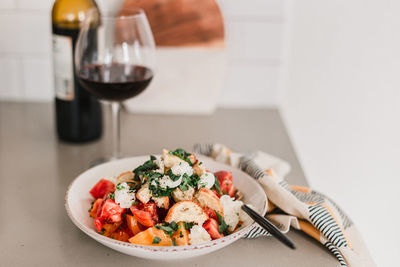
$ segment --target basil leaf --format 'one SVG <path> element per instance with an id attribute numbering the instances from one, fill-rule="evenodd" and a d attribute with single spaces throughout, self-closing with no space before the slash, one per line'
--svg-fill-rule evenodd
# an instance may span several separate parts
<path id="1" fill-rule="evenodd" d="M 156 238 L 155 236 L 152 242 L 152 244 L 159 244 L 159 243 L 161 240 L 161 238 L 160 238 L 156 236 Z"/>

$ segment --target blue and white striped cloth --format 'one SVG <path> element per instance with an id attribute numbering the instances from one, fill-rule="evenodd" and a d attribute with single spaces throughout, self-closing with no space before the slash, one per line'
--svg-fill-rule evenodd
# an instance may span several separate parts
<path id="1" fill-rule="evenodd" d="M 263 152 L 256 152 L 246 155 L 232 152 L 229 148 L 220 144 L 205 144 L 194 146 L 195 153 L 202 154 L 213 158 L 217 161 L 239 168 L 253 177 L 258 181 L 265 191 L 268 197 L 268 207 L 267 216 L 270 220 L 274 222 L 282 232 L 288 232 L 291 227 L 301 230 L 320 242 L 332 252 L 338 260 L 340 266 L 375 266 L 375 265 L 358 231 L 350 219 L 337 204 L 328 197 L 323 194 L 309 188 L 292 185 L 290 185 L 283 179 L 290 171 L 290 166 L 287 162 Z M 265 230 L 259 226 L 252 229 L 245 238 L 252 238 L 271 235 Z M 285 214 L 268 214 L 271 211 L 278 206 Z"/>

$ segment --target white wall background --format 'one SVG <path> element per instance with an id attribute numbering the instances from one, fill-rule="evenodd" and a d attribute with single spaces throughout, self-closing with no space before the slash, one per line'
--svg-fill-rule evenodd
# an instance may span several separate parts
<path id="1" fill-rule="evenodd" d="M 283 23 L 284 21 L 283 0 L 218 0 L 226 20 L 226 33 L 229 62 L 225 84 L 219 102 L 221 106 L 275 106 L 277 102 L 277 85 L 280 62 Z M 3 84 L 0 88 L 0 100 L 53 101 L 53 86 L 51 48 L 51 33 L 50 14 L 53 0 L 0 0 L 0 79 Z M 100 5 L 112 0 L 98 0 Z"/>
<path id="2" fill-rule="evenodd" d="M 399 231 L 400 179 L 399 175 L 400 161 L 400 1 L 394 0 L 373 1 L 369 0 L 305 0 L 292 2 L 292 18 L 289 35 L 291 39 L 284 71 L 286 84 L 283 88 L 283 114 L 297 152 L 307 176 L 313 187 L 325 192 L 340 203 L 351 216 L 363 234 L 378 266 L 397 266 L 400 236 Z"/>

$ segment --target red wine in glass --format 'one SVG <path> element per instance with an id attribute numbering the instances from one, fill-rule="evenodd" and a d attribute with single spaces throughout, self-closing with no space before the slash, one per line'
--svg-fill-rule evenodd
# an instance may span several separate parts
<path id="1" fill-rule="evenodd" d="M 149 68 L 142 66 L 113 63 L 108 65 L 102 64 L 94 64 L 86 66 L 78 73 L 79 83 L 94 95 L 100 99 L 112 101 L 122 101 L 136 96 L 145 90 L 153 78 L 153 72 Z"/>
<path id="2" fill-rule="evenodd" d="M 75 68 L 78 80 L 82 87 L 98 98 L 110 103 L 112 114 L 111 126 L 113 135 L 113 153 L 111 158 L 105 158 L 95 161 L 99 162 L 121 158 L 120 117 L 120 107 L 123 101 L 137 96 L 147 88 L 154 76 L 155 61 L 155 43 L 151 29 L 144 11 L 140 9 L 123 9 L 103 11 L 100 17 L 95 15 L 93 11 L 88 11 L 80 31 L 75 50 Z"/>

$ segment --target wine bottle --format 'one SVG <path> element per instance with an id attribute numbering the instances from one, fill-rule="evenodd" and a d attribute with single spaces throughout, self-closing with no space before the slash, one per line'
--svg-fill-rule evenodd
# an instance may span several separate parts
<path id="1" fill-rule="evenodd" d="M 99 17 L 99 12 L 96 3 L 92 0 L 56 0 L 53 5 L 52 12 L 52 30 L 54 78 L 55 98 L 56 125 L 58 137 L 64 141 L 78 143 L 92 141 L 101 137 L 102 133 L 102 115 L 101 106 L 97 99 L 80 85 L 76 76 L 75 71 L 74 57 L 75 43 L 78 37 L 80 26 L 86 15 L 88 10 L 93 9 L 95 16 Z"/>

